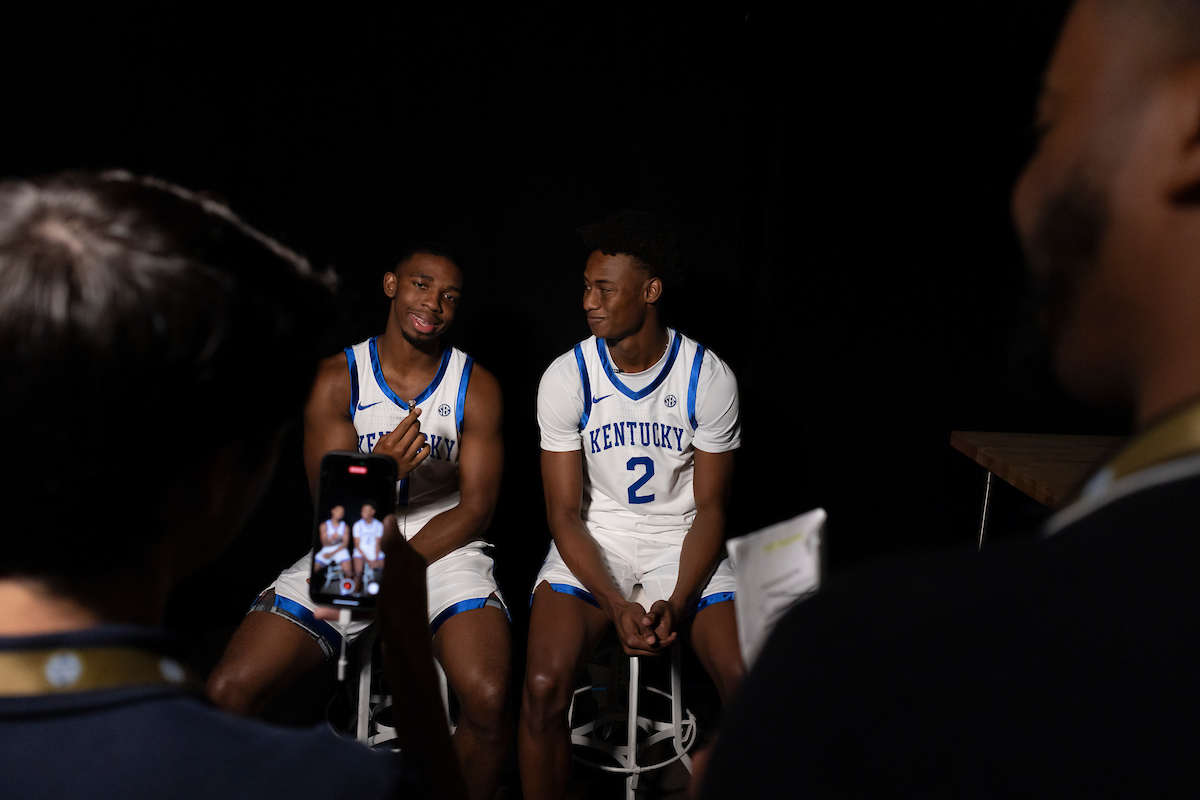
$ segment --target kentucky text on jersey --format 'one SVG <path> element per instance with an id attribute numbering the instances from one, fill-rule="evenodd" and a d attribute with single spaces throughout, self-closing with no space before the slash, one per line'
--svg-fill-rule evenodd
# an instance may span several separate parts
<path id="1" fill-rule="evenodd" d="M 682 440 L 685 429 L 664 423 L 654 422 L 623 421 L 601 425 L 587 433 L 590 438 L 591 453 L 596 453 L 616 447 L 628 446 L 646 448 L 652 447 L 683 452 L 684 446 Z"/>
<path id="2" fill-rule="evenodd" d="M 426 437 L 431 449 L 430 457 L 441 460 L 453 460 L 453 452 L 457 440 L 430 434 Z M 387 432 L 382 431 L 358 436 L 358 448 L 360 452 L 372 452 L 376 441 Z"/>

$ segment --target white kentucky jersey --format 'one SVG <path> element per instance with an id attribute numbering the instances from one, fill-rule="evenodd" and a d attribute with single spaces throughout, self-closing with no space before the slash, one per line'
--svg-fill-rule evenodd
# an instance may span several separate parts
<path id="1" fill-rule="evenodd" d="M 360 519 L 354 523 L 352 531 L 356 547 L 361 551 L 368 560 L 376 560 L 380 557 L 379 548 L 379 542 L 383 535 L 383 523 L 377 519 L 373 519 L 369 522 L 364 519 Z"/>
<path id="2" fill-rule="evenodd" d="M 346 350 L 352 390 L 350 412 L 358 437 L 358 451 L 371 452 L 379 438 L 393 430 L 407 416 L 409 400 L 422 409 L 419 422 L 431 451 L 410 476 L 399 481 L 397 512 L 401 530 L 409 540 L 434 516 L 458 505 L 460 496 L 458 473 L 460 433 L 462 429 L 466 394 L 474 360 L 456 348 L 445 347 L 437 374 L 426 388 L 415 398 L 400 398 L 385 381 L 374 337 Z"/>
<path id="3" fill-rule="evenodd" d="M 538 394 L 538 415 L 542 450 L 561 452 L 583 450 L 582 519 L 589 530 L 594 529 L 684 537 L 697 513 L 693 489 L 694 449 L 717 453 L 731 451 L 741 446 L 736 378 L 720 359 L 690 338 L 668 329 L 668 345 L 660 361 L 647 371 L 631 374 L 616 370 L 603 339 L 592 336 L 555 360 L 543 375 Z"/>
<path id="4" fill-rule="evenodd" d="M 324 523 L 324 529 L 323 544 L 330 545 L 343 545 L 345 540 L 346 523 L 343 519 L 336 522 L 331 518 Z"/>

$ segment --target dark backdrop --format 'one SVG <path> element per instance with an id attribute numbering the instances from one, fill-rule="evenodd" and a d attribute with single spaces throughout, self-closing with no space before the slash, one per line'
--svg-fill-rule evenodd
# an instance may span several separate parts
<path id="1" fill-rule="evenodd" d="M 668 299 L 669 321 L 717 351 L 740 375 L 745 425 L 729 525 L 734 536 L 821 505 L 830 510 L 829 557 L 833 572 L 899 552 L 973 542 L 984 473 L 948 446 L 951 429 L 1120 432 L 1122 417 L 1083 410 L 1055 387 L 1020 312 L 1024 274 L 1007 212 L 1008 191 L 1031 142 L 1024 131 L 1063 5 L 1038 1 L 912 10 L 769 11 L 745 2 L 675 13 L 657 5 L 568 13 L 291 12 L 268 19 L 173 4 L 129 14 L 104 5 L 9 4 L 0 25 L 0 174 L 20 176 L 73 168 L 125 167 L 217 193 L 253 223 L 343 276 L 342 313 L 334 348 L 381 330 L 387 308 L 378 283 L 406 239 L 438 239 L 460 253 L 468 276 L 464 306 L 451 339 L 499 377 L 505 393 L 506 475 L 493 529 L 500 580 L 522 628 L 525 600 L 548 540 L 541 501 L 534 403 L 537 379 L 551 359 L 588 334 L 578 302 L 584 253 L 574 229 L 621 206 L 656 210 L 678 223 L 691 259 L 689 282 Z M 192 633 L 234 624 L 258 589 L 306 548 L 311 514 L 295 435 L 268 495 L 229 553 L 175 593 L 170 623 Z M 129 445 L 187 458 L 187 424 L 163 441 L 157 433 L 133 434 Z M 1038 516 L 1014 491 L 1007 499 L 1010 521 Z M 271 401 L 270 387 L 247 387 L 248 406 Z"/>

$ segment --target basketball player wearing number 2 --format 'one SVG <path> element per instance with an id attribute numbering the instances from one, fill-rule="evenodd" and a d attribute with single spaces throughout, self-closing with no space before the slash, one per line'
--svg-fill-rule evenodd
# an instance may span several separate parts
<path id="1" fill-rule="evenodd" d="M 733 572 L 723 555 L 726 507 L 733 469 L 733 451 L 741 444 L 736 381 L 729 368 L 709 350 L 659 322 L 659 302 L 681 264 L 674 231 L 652 215 L 626 210 L 581 230 L 589 255 L 584 272 L 583 306 L 592 336 L 555 360 L 543 375 L 538 396 L 542 475 L 552 546 L 535 583 L 518 740 L 522 783 L 526 799 L 563 798 L 572 760 L 566 709 L 583 668 L 603 633 L 613 624 L 625 652 L 638 656 L 662 654 L 683 632 L 727 704 L 744 674 L 735 626 Z M 642 586 L 649 608 L 628 599 L 637 583 Z"/>

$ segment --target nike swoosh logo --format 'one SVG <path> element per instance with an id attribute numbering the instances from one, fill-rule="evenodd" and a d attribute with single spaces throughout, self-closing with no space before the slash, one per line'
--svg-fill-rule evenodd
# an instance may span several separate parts
<path id="1" fill-rule="evenodd" d="M 593 396 L 592 401 L 593 404 L 596 404 L 610 396 L 612 396 L 611 392 L 610 394 L 601 397 L 597 397 Z"/>
<path id="2" fill-rule="evenodd" d="M 361 402 L 358 405 L 358 410 L 364 410 L 373 406 L 381 403 L 383 401 L 378 401 L 364 406 Z"/>

